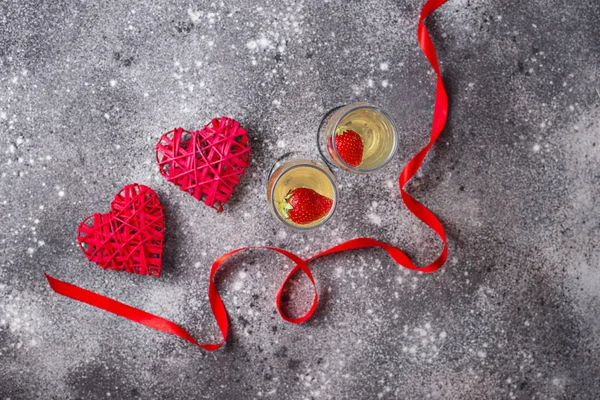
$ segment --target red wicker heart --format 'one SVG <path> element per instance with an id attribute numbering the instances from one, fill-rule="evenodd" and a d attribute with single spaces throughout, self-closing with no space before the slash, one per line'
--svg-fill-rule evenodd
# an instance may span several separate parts
<path id="1" fill-rule="evenodd" d="M 249 164 L 250 148 L 248 133 L 237 121 L 226 117 L 214 119 L 201 130 L 192 132 L 179 128 L 162 135 L 156 147 L 156 155 L 160 173 L 169 181 L 198 200 L 215 209 L 219 212 L 223 211 L 223 206 L 230 197 Z"/>
<path id="2" fill-rule="evenodd" d="M 78 229 L 78 241 L 82 250 L 89 260 L 94 262 L 104 269 L 124 270 L 130 273 L 155 276 L 159 277 L 161 272 L 164 235 L 164 212 L 157 195 L 151 188 L 143 185 L 132 184 L 124 187 L 115 197 L 110 206 L 110 212 L 106 214 L 95 213 L 81 222 Z"/>

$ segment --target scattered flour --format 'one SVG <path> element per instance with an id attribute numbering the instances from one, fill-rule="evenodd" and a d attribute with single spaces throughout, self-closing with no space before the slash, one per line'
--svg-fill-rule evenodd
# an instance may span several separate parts
<path id="1" fill-rule="evenodd" d="M 382 222 L 382 218 L 378 215 L 373 213 L 368 213 L 367 216 L 370 222 L 378 226 L 381 226 Z"/>

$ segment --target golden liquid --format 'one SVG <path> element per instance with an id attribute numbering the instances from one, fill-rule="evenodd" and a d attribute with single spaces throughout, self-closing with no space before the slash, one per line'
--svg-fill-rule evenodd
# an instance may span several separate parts
<path id="1" fill-rule="evenodd" d="M 276 169 L 269 180 L 268 191 L 268 200 L 273 212 L 278 215 L 283 222 L 293 227 L 308 228 L 312 228 L 318 226 L 326 220 L 333 211 L 335 206 L 336 196 L 334 185 L 332 178 L 325 173 L 318 164 L 305 160 L 294 160 L 283 165 Z M 301 225 L 296 224 L 285 217 L 279 204 L 291 190 L 297 188 L 309 188 L 314 190 L 320 194 L 334 200 L 334 206 L 329 214 L 309 224 Z"/>
<path id="2" fill-rule="evenodd" d="M 371 170 L 379 167 L 388 161 L 393 154 L 397 145 L 397 137 L 394 125 L 388 117 L 377 110 L 365 107 L 360 107 L 346 114 L 339 122 L 336 129 L 336 133 L 342 133 L 347 130 L 352 130 L 358 133 L 361 137 L 364 145 L 363 158 L 362 163 L 355 168 L 362 170 Z"/>

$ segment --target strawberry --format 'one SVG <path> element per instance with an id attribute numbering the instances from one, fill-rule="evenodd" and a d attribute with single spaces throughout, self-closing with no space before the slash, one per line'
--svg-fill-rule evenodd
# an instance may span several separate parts
<path id="1" fill-rule="evenodd" d="M 364 147 L 363 141 L 359 134 L 352 130 L 345 130 L 344 132 L 335 134 L 335 145 L 338 153 L 342 160 L 352 167 L 357 167 L 362 163 Z"/>
<path id="2" fill-rule="evenodd" d="M 333 200 L 320 194 L 314 190 L 309 188 L 296 188 L 289 191 L 282 202 L 280 203 L 284 216 L 293 222 L 299 225 L 304 225 L 318 220 L 327 215 L 333 206 Z"/>

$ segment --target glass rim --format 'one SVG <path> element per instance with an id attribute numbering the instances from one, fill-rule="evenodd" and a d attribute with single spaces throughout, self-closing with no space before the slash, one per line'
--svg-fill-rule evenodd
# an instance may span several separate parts
<path id="1" fill-rule="evenodd" d="M 397 152 L 399 142 L 398 131 L 396 124 L 389 114 L 384 110 L 377 106 L 362 102 L 358 102 L 349 104 L 343 107 L 351 107 L 340 116 L 338 120 L 337 120 L 333 129 L 333 135 L 334 139 L 338 127 L 341 121 L 349 114 L 359 109 L 370 109 L 378 112 L 385 116 L 390 122 L 394 131 L 393 135 L 394 139 L 393 148 L 390 152 L 388 158 L 382 163 L 376 167 L 368 169 L 361 169 L 358 167 L 353 167 L 346 163 L 340 155 L 336 147 L 335 138 L 331 144 L 336 156 L 343 164 L 342 168 L 359 173 L 369 173 L 377 171 L 385 167 L 391 160 Z"/>
<path id="2" fill-rule="evenodd" d="M 298 158 L 287 161 L 286 163 L 297 161 L 304 162 L 283 169 L 280 175 L 273 184 L 269 194 L 271 199 L 270 205 L 276 216 L 283 224 L 291 228 L 302 231 L 306 231 L 315 229 L 326 223 L 332 216 L 336 210 L 339 194 L 339 193 L 336 181 L 331 170 L 322 164 L 312 160 Z M 317 225 L 306 227 L 291 224 L 283 218 L 277 210 L 275 205 L 274 192 L 278 182 L 285 174 L 294 169 L 301 167 L 307 167 L 314 168 L 320 171 L 325 175 L 332 185 L 334 194 L 333 197 L 333 206 L 329 212 Z M 269 176 L 269 181 L 274 171 L 275 172 L 280 166 L 276 168 L 272 168 L 272 172 Z"/>

